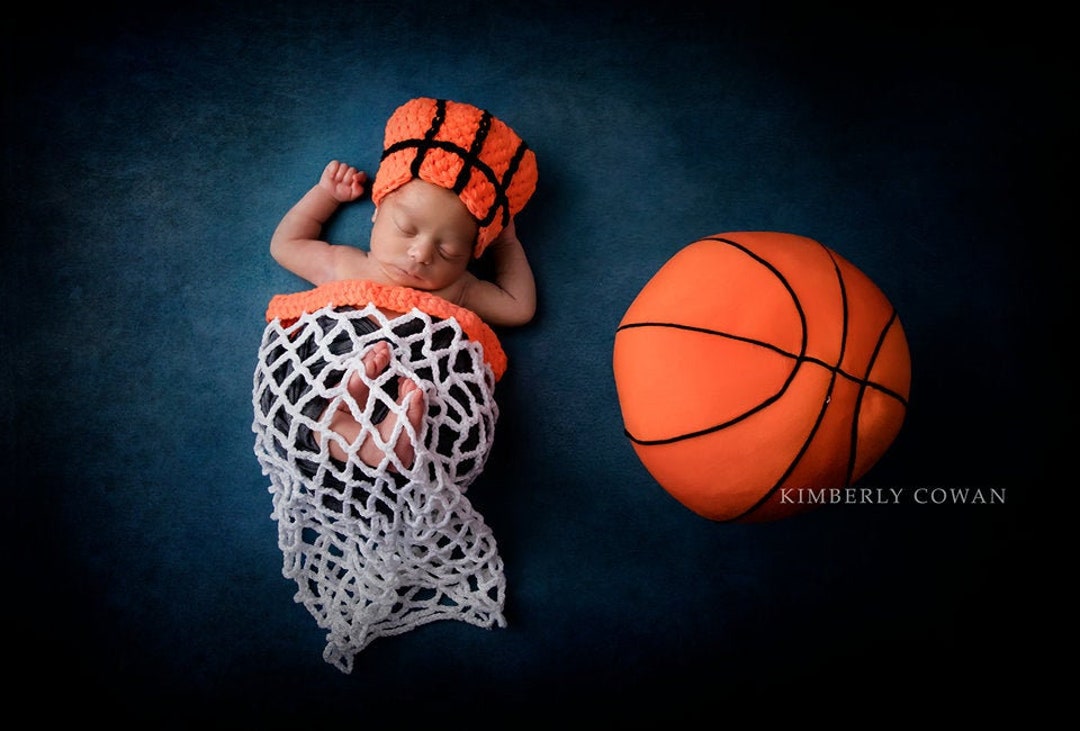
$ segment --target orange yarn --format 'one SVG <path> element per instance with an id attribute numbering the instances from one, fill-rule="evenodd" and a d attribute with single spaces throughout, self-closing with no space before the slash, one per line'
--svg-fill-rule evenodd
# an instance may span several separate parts
<path id="1" fill-rule="evenodd" d="M 372 200 L 378 206 L 384 196 L 416 177 L 456 193 L 480 226 L 474 255 L 478 258 L 509 222 L 525 205 L 535 190 L 537 175 L 535 155 L 510 127 L 486 111 L 465 103 L 423 97 L 408 101 L 393 113 L 386 126 L 382 159 L 372 187 Z"/>
<path id="2" fill-rule="evenodd" d="M 455 319 L 469 338 L 482 346 L 485 360 L 492 369 L 496 380 L 500 380 L 507 367 L 507 357 L 494 331 L 473 312 L 430 293 L 404 287 L 389 286 L 362 280 L 341 280 L 327 283 L 307 291 L 277 295 L 271 299 L 266 314 L 267 322 L 278 319 L 287 325 L 304 314 L 314 312 L 326 306 L 362 306 L 371 303 L 382 309 L 405 313 L 415 308 L 440 319 Z"/>

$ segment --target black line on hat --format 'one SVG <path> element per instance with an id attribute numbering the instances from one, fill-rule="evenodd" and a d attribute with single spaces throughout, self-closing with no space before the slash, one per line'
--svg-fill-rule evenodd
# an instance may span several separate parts
<path id="1" fill-rule="evenodd" d="M 423 139 L 428 142 L 433 141 L 445 121 L 447 101 L 439 98 L 436 102 L 436 109 L 432 119 L 432 122 Z M 418 147 L 417 153 L 412 162 L 410 169 L 411 176 L 415 178 L 419 177 L 422 163 L 427 151 L 430 147 Z"/>
<path id="2" fill-rule="evenodd" d="M 453 187 L 454 194 L 460 194 L 467 184 L 471 176 L 471 168 L 479 158 L 484 143 L 490 131 L 492 119 L 492 115 L 484 110 L 469 150 L 464 160 L 467 164 L 463 165 Z"/>
<path id="3" fill-rule="evenodd" d="M 511 159 L 500 186 L 496 186 L 496 200 L 494 206 L 496 208 L 501 205 L 503 209 L 502 222 L 503 228 L 509 223 L 510 215 L 509 201 L 507 192 L 514 176 L 517 172 L 524 157 L 529 148 L 524 141 L 520 141 L 519 145 Z"/>
<path id="4" fill-rule="evenodd" d="M 422 139 L 405 139 L 392 144 L 383 151 L 381 161 L 402 149 L 415 148 L 416 152 L 410 167 L 411 177 L 419 178 L 422 164 L 428 152 L 435 148 L 442 149 L 457 155 L 463 160 L 463 166 L 456 179 L 452 189 L 455 194 L 460 194 L 467 185 L 474 167 L 485 176 L 494 189 L 494 200 L 484 216 L 478 220 L 478 225 L 482 228 L 493 223 L 497 211 L 502 210 L 502 226 L 508 225 L 510 217 L 509 201 L 507 190 L 529 148 L 524 141 L 520 140 L 502 180 L 498 179 L 493 170 L 480 157 L 484 142 L 490 132 L 493 116 L 484 109 L 469 150 L 454 143 L 435 139 L 446 119 L 447 99 L 437 99 L 432 123 Z"/>
<path id="5" fill-rule="evenodd" d="M 382 156 L 383 160 L 402 149 L 417 148 L 417 155 L 413 162 L 413 177 L 419 178 L 419 166 L 416 161 L 421 160 L 432 149 L 438 148 L 455 154 L 463 159 L 466 169 L 471 166 L 482 173 L 495 190 L 495 202 L 482 219 L 478 220 L 478 224 L 481 228 L 491 223 L 494 218 L 494 213 L 500 204 L 505 205 L 508 199 L 502 183 L 491 168 L 483 161 L 472 156 L 468 150 L 452 142 L 441 140 L 408 139 L 394 143 L 387 147 Z"/>

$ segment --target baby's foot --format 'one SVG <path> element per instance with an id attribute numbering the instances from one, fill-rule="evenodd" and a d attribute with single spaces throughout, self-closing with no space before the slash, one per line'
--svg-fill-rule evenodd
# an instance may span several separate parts
<path id="1" fill-rule="evenodd" d="M 330 429 L 346 439 L 351 444 L 363 436 L 357 452 L 361 461 L 371 467 L 376 467 L 383 463 L 386 455 L 375 441 L 362 435 L 360 425 L 353 416 L 347 404 L 342 403 L 330 423 Z M 417 383 L 405 377 L 398 377 L 398 405 L 404 407 L 404 417 L 412 427 L 413 432 L 419 440 L 426 405 L 423 391 Z M 380 341 L 371 346 L 362 359 L 366 376 L 371 381 L 388 367 L 391 356 L 391 350 L 388 342 Z M 411 468 L 415 459 L 415 445 L 407 430 L 402 428 L 393 447 L 394 453 L 405 468 Z M 370 388 L 359 374 L 354 372 L 350 377 L 347 386 L 348 391 L 360 408 L 365 408 Z M 376 427 L 384 444 L 389 443 L 399 418 L 391 415 L 383 419 Z M 336 439 L 330 439 L 329 446 L 331 456 L 341 461 L 347 461 L 347 454 Z M 398 471 L 392 461 L 387 467 L 392 471 Z"/>
<path id="2" fill-rule="evenodd" d="M 391 351 L 388 341 L 378 341 L 371 346 L 361 359 L 367 379 L 374 380 L 389 364 L 391 356 Z M 358 372 L 354 372 L 350 377 L 347 386 L 348 391 L 360 408 L 364 408 L 370 389 Z M 339 409 L 348 410 L 348 406 L 343 402 Z"/>
<path id="3" fill-rule="evenodd" d="M 413 432 L 418 440 L 421 435 L 421 423 L 426 410 L 425 395 L 420 386 L 410 379 L 402 377 L 399 381 L 399 404 L 405 406 L 405 418 L 412 427 Z M 394 448 L 395 453 L 403 465 L 408 468 L 412 467 L 415 457 L 415 444 L 403 427 Z M 392 429 L 380 425 L 380 432 L 384 439 L 388 438 Z"/>
<path id="4" fill-rule="evenodd" d="M 423 390 L 413 381 L 402 376 L 399 380 L 399 393 L 398 404 L 405 407 L 404 418 L 411 424 L 415 437 L 419 440 L 422 421 L 425 411 L 425 402 Z M 405 468 L 412 468 L 415 458 L 415 446 L 407 429 L 402 427 L 393 446 L 394 453 Z M 372 439 L 367 439 L 361 446 L 359 453 L 362 461 L 370 466 L 377 466 L 385 455 Z M 378 424 L 377 429 L 384 444 L 388 444 L 398 423 L 398 417 L 391 415 Z M 391 471 L 398 471 L 392 461 L 388 466 Z"/>
<path id="5" fill-rule="evenodd" d="M 361 436 L 361 426 L 353 416 L 348 404 L 343 400 L 339 404 L 329 423 L 329 429 L 342 437 L 350 444 Z M 391 354 L 389 344 L 385 341 L 378 341 L 371 346 L 361 359 L 367 379 L 373 380 L 389 365 Z M 353 372 L 346 385 L 347 390 L 360 409 L 365 409 L 370 388 L 358 372 Z M 337 439 L 329 439 L 329 450 L 332 457 L 343 462 L 347 460 L 347 454 L 345 449 Z M 368 445 L 369 449 L 364 461 L 371 466 L 375 466 L 382 460 L 377 448 L 373 456 Z"/>

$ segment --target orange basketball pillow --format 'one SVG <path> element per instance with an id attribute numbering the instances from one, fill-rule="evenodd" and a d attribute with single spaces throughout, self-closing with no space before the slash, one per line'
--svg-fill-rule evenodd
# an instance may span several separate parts
<path id="1" fill-rule="evenodd" d="M 893 306 L 868 277 L 834 251 L 807 237 L 775 232 L 745 232 L 714 235 L 688 245 L 663 265 L 632 302 L 615 333 L 613 369 L 625 430 L 639 459 L 660 485 L 689 510 L 715 521 L 771 520 L 794 514 L 830 500 L 836 490 L 850 487 L 876 463 L 896 438 L 905 416 L 910 383 L 910 356 L 904 332 Z"/>

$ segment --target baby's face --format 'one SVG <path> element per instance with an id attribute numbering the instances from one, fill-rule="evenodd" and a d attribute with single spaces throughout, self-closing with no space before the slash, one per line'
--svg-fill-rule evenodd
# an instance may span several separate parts
<path id="1" fill-rule="evenodd" d="M 424 290 L 437 290 L 448 286 L 463 275 L 472 256 L 478 230 L 477 224 L 463 203 L 452 191 L 420 180 L 412 180 L 386 196 L 374 214 L 369 251 L 387 277 L 398 285 Z"/>

